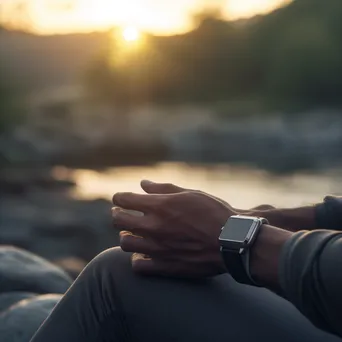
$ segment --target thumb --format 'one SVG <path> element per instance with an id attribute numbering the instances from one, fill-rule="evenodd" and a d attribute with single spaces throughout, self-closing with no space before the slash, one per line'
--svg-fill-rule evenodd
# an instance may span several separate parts
<path id="1" fill-rule="evenodd" d="M 142 182 L 141 180 L 141 187 L 146 193 L 151 194 L 168 194 L 179 193 L 184 191 L 187 189 L 182 188 L 170 183 L 155 183 L 151 181 L 147 180 L 143 180 Z"/>

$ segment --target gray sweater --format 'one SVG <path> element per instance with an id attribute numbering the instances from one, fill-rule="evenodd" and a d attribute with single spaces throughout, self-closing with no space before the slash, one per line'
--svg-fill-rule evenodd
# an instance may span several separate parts
<path id="1" fill-rule="evenodd" d="M 321 328 L 337 335 L 342 336 L 342 198 L 329 196 L 324 199 L 324 202 L 316 206 L 316 214 L 317 226 L 321 228 L 320 230 L 308 231 L 299 231 L 286 243 L 283 249 L 280 262 L 280 280 L 282 289 L 285 297 L 290 301 L 306 316 L 316 325 Z"/>

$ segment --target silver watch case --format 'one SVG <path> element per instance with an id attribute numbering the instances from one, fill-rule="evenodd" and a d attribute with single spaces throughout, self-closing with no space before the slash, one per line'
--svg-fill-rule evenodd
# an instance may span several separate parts
<path id="1" fill-rule="evenodd" d="M 253 243 L 256 237 L 260 227 L 264 224 L 269 223 L 266 219 L 258 217 L 252 217 L 240 215 L 234 215 L 229 218 L 226 223 L 222 228 L 219 240 L 222 251 L 222 249 L 240 254 L 243 254 Z M 227 235 L 227 233 L 225 230 L 229 230 L 232 224 L 236 224 L 236 220 L 246 220 L 250 221 L 250 227 L 247 233 L 239 239 L 235 239 L 224 237 L 222 237 Z"/>

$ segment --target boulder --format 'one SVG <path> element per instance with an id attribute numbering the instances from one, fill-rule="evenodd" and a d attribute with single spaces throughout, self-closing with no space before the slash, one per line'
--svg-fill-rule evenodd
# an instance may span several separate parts
<path id="1" fill-rule="evenodd" d="M 0 314 L 4 311 L 8 309 L 8 308 L 22 300 L 32 298 L 36 296 L 36 294 L 27 292 L 6 292 L 8 293 L 4 293 L 0 294 Z"/>
<path id="2" fill-rule="evenodd" d="M 70 257 L 66 258 L 62 258 L 57 260 L 53 260 L 53 263 L 57 266 L 61 268 L 65 271 L 75 280 L 85 267 L 87 264 L 84 260 L 77 258 L 73 257 Z"/>
<path id="3" fill-rule="evenodd" d="M 16 291 L 31 292 L 40 294 L 53 293 L 58 293 L 63 294 L 70 286 L 73 280 L 63 270 L 49 262 L 29 252 L 10 246 L 0 246 L 0 293 Z"/>
<path id="4" fill-rule="evenodd" d="M 10 307 L 8 310 L 0 314 L 0 342 L 29 342 L 35 333 L 62 297 L 61 295 L 49 294 L 51 295 L 43 295 L 35 297 L 31 299 L 22 300 L 15 305 Z"/>
<path id="5" fill-rule="evenodd" d="M 0 190 L 2 194 L 13 195 L 24 195 L 30 191 L 35 191 L 40 190 L 62 192 L 66 191 L 75 186 L 76 183 L 66 177 L 56 178 L 50 169 L 39 166 L 40 167 L 11 168 L 9 167 L 0 169 Z"/>
<path id="6" fill-rule="evenodd" d="M 1 198 L 0 215 L 0 244 L 13 245 L 29 251 L 49 260 L 73 257 L 79 258 L 88 262 L 105 249 L 117 245 L 119 240 L 117 231 L 112 228 L 112 221 L 110 211 L 112 204 L 105 200 L 92 200 L 76 199 L 66 194 L 47 191 L 34 191 L 24 196 L 7 196 Z"/>

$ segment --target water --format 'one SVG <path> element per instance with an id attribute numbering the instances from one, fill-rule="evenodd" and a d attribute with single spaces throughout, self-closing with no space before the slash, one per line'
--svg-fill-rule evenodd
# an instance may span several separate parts
<path id="1" fill-rule="evenodd" d="M 342 194 L 342 170 L 329 170 L 319 174 L 311 173 L 297 173 L 286 176 L 275 176 L 264 171 L 246 167 L 234 167 L 227 165 L 203 166 L 193 166 L 177 163 L 166 163 L 153 166 L 135 167 L 118 167 L 99 172 L 92 170 L 67 170 L 68 174 L 75 180 L 77 185 L 73 192 L 73 196 L 80 198 L 103 198 L 110 199 L 115 192 L 129 191 L 142 193 L 139 185 L 140 179 L 147 179 L 159 182 L 172 182 L 183 187 L 202 190 L 217 196 L 227 201 L 232 205 L 239 208 L 248 208 L 262 204 L 270 204 L 283 207 L 289 207 L 320 202 L 325 194 Z M 66 171 L 56 170 L 57 175 Z"/>

